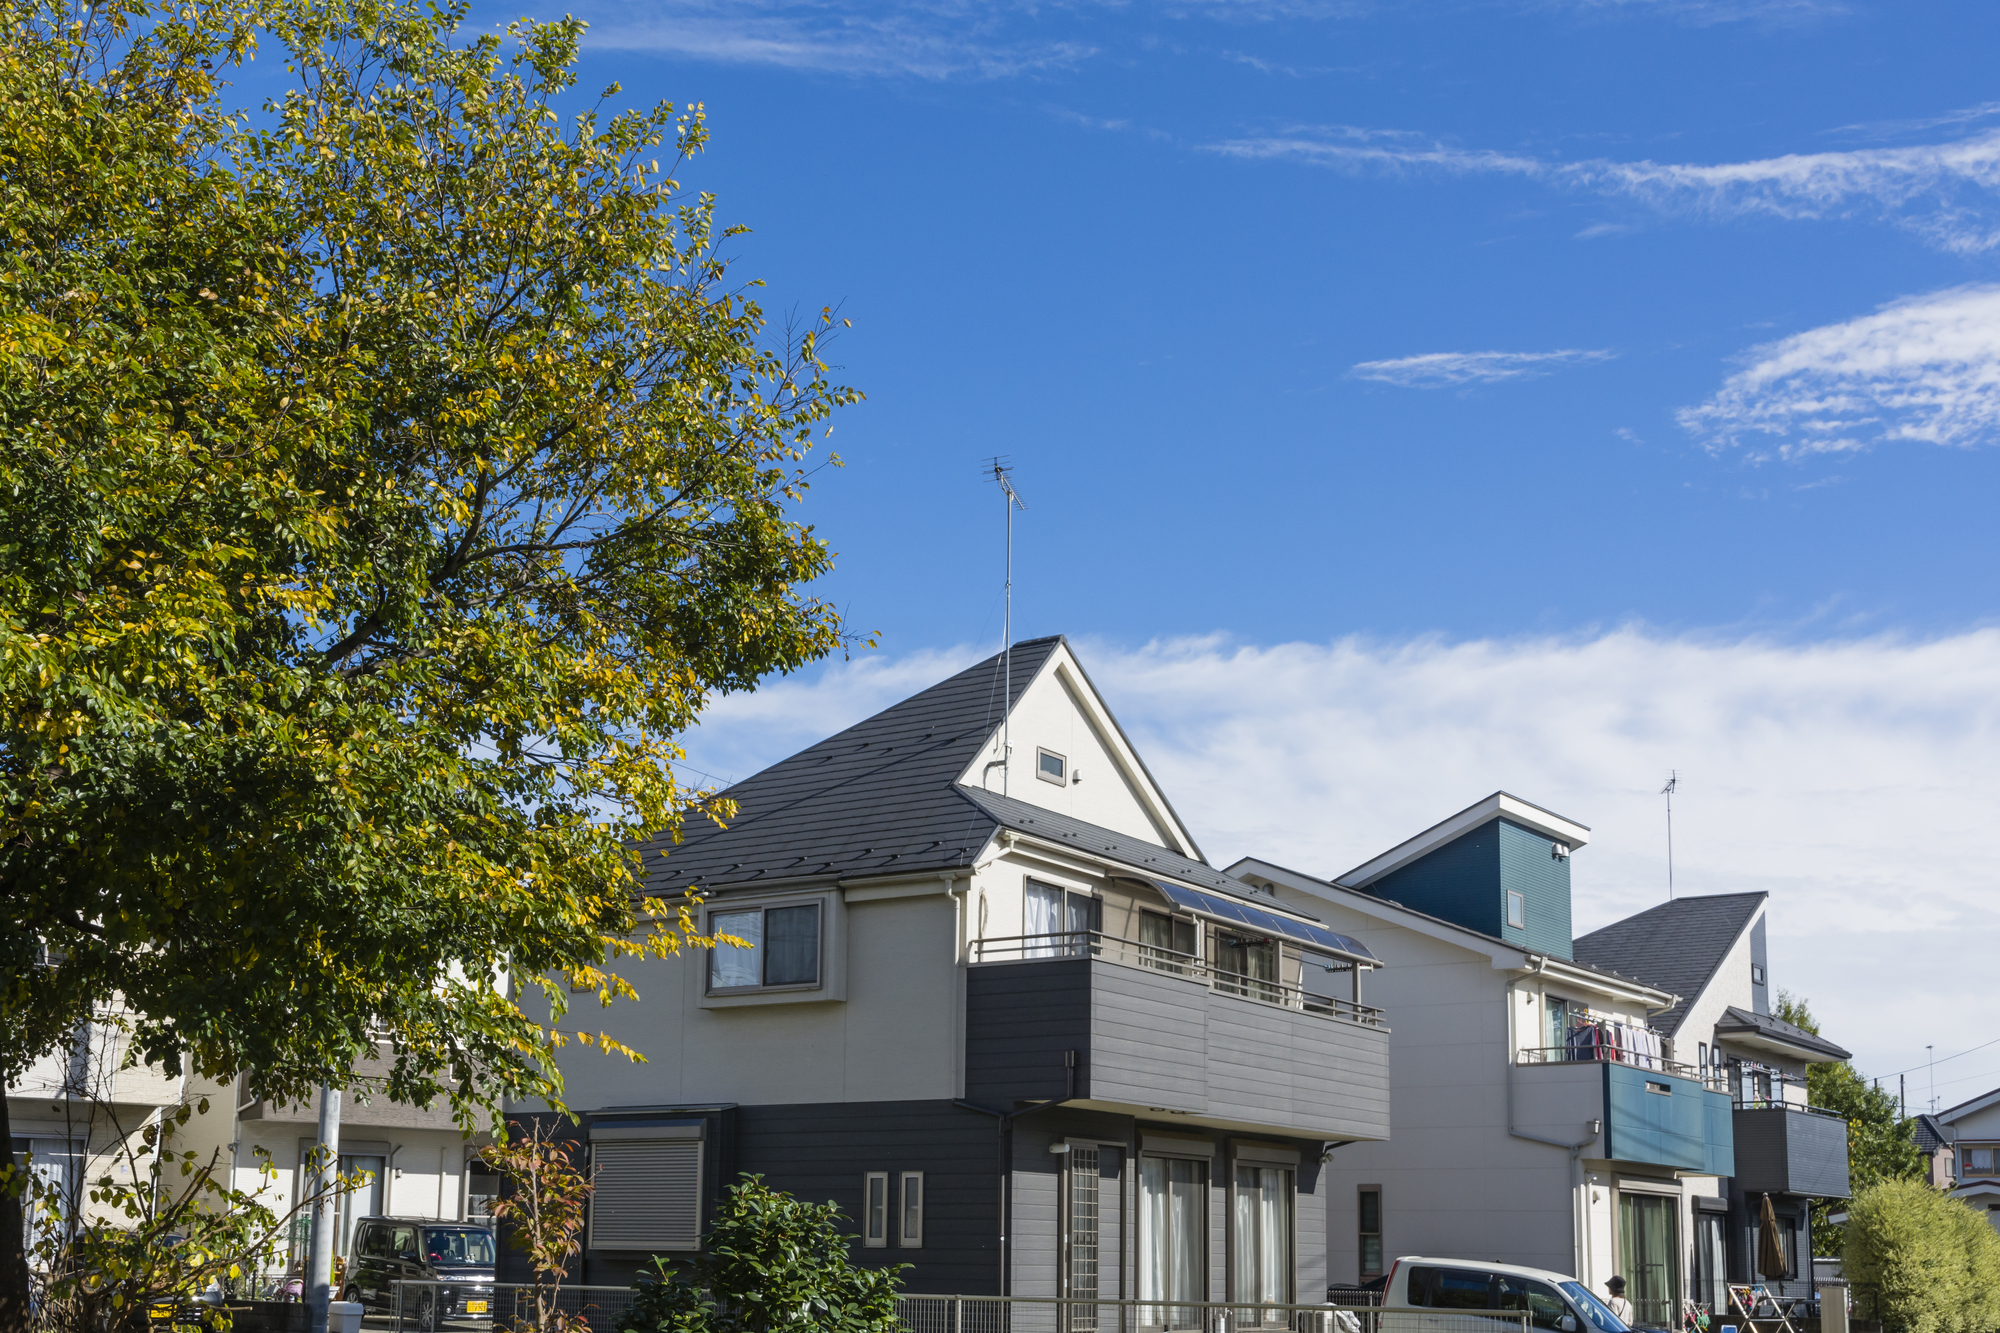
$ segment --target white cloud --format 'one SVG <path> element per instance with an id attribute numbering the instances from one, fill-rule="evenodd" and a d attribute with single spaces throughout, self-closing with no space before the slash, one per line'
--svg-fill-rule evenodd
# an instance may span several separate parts
<path id="1" fill-rule="evenodd" d="M 1615 354 L 1607 350 L 1566 349 L 1546 352 L 1469 352 L 1431 353 L 1390 360 L 1369 361 L 1356 364 L 1349 373 L 1352 377 L 1389 383 L 1402 387 L 1445 387 L 1541 376 L 1568 365 L 1587 364 L 1612 359 Z"/>
<path id="2" fill-rule="evenodd" d="M 1745 446 L 1792 459 L 1815 453 L 1853 452 L 1883 441 L 1911 440 L 1965 447 L 2000 440 L 2000 284 L 1958 287 L 1888 304 L 1869 316 L 1814 329 L 1753 349 L 1745 365 L 1707 402 L 1679 413 L 1681 423 L 1714 448 Z"/>
<path id="3" fill-rule="evenodd" d="M 1787 155 L 1741 162 L 1702 165 L 1599 159 L 1571 162 L 1395 138 L 1382 141 L 1366 138 L 1349 126 L 1293 130 L 1268 136 L 1234 139 L 1208 145 L 1209 151 L 1242 158 L 1295 160 L 1351 170 L 1430 171 L 1453 175 L 1490 174 L 1541 180 L 1555 187 L 1634 199 L 1660 211 L 1719 216 L 1763 215 L 1794 220 L 1868 215 L 1887 218 L 1945 250 L 1966 255 L 2000 246 L 2000 220 L 1993 196 L 2000 192 L 2000 129 L 1941 144 Z"/>
<path id="4" fill-rule="evenodd" d="M 1590 637 L 1454 643 L 1431 639 L 1242 647 L 1217 638 L 1169 640 L 1135 650 L 1085 642 L 1078 651 L 1152 769 L 1217 865 L 1252 853 L 1320 875 L 1342 872 L 1489 793 L 1502 788 L 1592 826 L 1592 842 L 1573 859 L 1578 934 L 1665 899 L 1661 782 L 1671 768 L 1683 779 L 1675 807 L 1675 876 L 1681 893 L 1770 892 L 1774 980 L 1810 998 L 1830 1036 L 1855 1050 L 1863 1070 L 1887 1073 L 1922 1060 L 1924 1040 L 1955 1052 L 2000 1032 L 2000 1000 L 1983 961 L 2000 951 L 1994 811 L 2000 794 L 2000 631 L 1983 630 L 1920 643 L 1883 640 L 1799 645 L 1673 637 L 1627 628 Z M 777 760 L 991 651 L 965 648 L 918 657 L 868 659 L 725 703 L 698 739 L 693 758 L 724 752 L 739 771 Z M 1980 1090 L 1977 1056 L 1959 1062 L 1959 1096 Z"/>

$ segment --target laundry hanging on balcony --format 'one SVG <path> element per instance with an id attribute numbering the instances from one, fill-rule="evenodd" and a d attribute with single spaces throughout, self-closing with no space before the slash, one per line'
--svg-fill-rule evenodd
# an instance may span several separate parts
<path id="1" fill-rule="evenodd" d="M 1663 1042 L 1659 1034 L 1644 1027 L 1601 1019 L 1584 1019 L 1573 1024 L 1568 1031 L 1567 1042 L 1569 1057 L 1574 1060 L 1595 1060 L 1628 1063 L 1642 1068 L 1657 1069 L 1662 1068 Z"/>

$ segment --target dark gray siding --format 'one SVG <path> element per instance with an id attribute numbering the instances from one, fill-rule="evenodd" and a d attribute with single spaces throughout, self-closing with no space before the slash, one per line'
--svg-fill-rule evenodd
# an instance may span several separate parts
<path id="1" fill-rule="evenodd" d="M 1297 1232 L 1297 1264 L 1294 1299 L 1302 1303 L 1315 1303 L 1324 1299 L 1328 1284 L 1326 1227 L 1327 1205 L 1325 1194 L 1328 1178 L 1317 1153 L 1306 1153 L 1297 1174 L 1296 1228 Z"/>
<path id="2" fill-rule="evenodd" d="M 1735 1182 L 1741 1189 L 1754 1193 L 1770 1192 L 1842 1199 L 1849 1195 L 1847 1122 L 1835 1117 L 1777 1108 L 1737 1109 L 1733 1115 L 1735 1142 Z"/>
<path id="3" fill-rule="evenodd" d="M 1756 970 L 1752 976 L 1752 1010 L 1757 1014 L 1768 1015 L 1772 1012 L 1770 1000 L 1771 988 L 1768 966 L 1766 919 L 1760 918 L 1751 927 L 1751 961 Z M 1757 984 L 1756 977 L 1760 974 L 1765 978 L 1762 985 Z"/>
<path id="4" fill-rule="evenodd" d="M 1273 1132 L 1350 1139 L 1384 1138 L 1388 1131 L 1388 1031 L 1213 992 L 1201 980 L 1082 958 L 975 966 L 967 972 L 967 1098 L 1004 1110 L 1030 1100 L 1063 1097 L 1067 1090 L 1065 1052 L 1077 1051 L 1076 1096 L 1094 1101 L 1204 1115 L 1269 1126 Z"/>

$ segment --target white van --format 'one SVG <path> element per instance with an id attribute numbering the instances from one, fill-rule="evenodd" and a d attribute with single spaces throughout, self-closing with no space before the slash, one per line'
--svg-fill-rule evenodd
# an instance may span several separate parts
<path id="1" fill-rule="evenodd" d="M 1383 1291 L 1381 1333 L 1503 1333 L 1520 1328 L 1520 1315 L 1527 1314 L 1530 1329 L 1556 1333 L 1630 1333 L 1628 1326 L 1576 1279 L 1546 1270 L 1496 1262 L 1411 1256 L 1396 1259 Z"/>

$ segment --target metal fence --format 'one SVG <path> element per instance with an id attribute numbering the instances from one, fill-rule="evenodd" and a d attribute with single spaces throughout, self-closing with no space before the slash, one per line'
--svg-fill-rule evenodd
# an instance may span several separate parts
<path id="1" fill-rule="evenodd" d="M 388 1322 L 399 1333 L 494 1333 L 535 1327 L 538 1317 L 537 1288 L 530 1284 L 478 1283 L 476 1288 L 460 1282 L 396 1281 L 387 1314 Z M 637 1293 L 630 1287 L 564 1285 L 558 1289 L 551 1309 L 586 1320 L 592 1333 L 614 1333 L 618 1318 L 632 1307 Z"/>
<path id="2" fill-rule="evenodd" d="M 1531 1333 L 1528 1313 L 1498 1312 L 1476 1314 L 1447 1310 L 1393 1310 L 1364 1306 L 1192 1303 L 1163 1304 L 1156 1301 L 1097 1301 L 1042 1298 L 905 1294 L 897 1298 L 897 1317 L 905 1333 Z"/>

